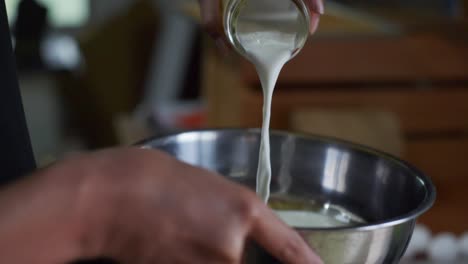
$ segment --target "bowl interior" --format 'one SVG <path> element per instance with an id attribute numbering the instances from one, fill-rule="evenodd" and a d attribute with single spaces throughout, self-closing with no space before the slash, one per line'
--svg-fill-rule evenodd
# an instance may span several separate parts
<path id="1" fill-rule="evenodd" d="M 404 162 L 385 154 L 352 144 L 319 137 L 295 135 L 281 132 L 271 132 L 271 157 L 273 177 L 271 189 L 273 194 L 281 194 L 325 204 L 330 203 L 344 208 L 366 220 L 369 225 L 418 217 L 431 206 L 435 198 L 435 191 L 429 179 Z M 216 130 L 186 132 L 151 140 L 144 143 L 145 146 L 162 150 L 185 162 L 217 172 L 239 183 L 255 188 L 260 138 L 258 130 Z"/>

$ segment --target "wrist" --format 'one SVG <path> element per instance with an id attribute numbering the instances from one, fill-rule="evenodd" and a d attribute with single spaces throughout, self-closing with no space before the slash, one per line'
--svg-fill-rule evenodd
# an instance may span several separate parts
<path id="1" fill-rule="evenodd" d="M 55 167 L 33 174 L 1 191 L 0 196 L 0 258 L 6 263 L 65 263 L 79 255 L 79 250 L 76 233 L 76 227 L 73 210 L 73 201 L 69 188 L 65 184 L 65 180 L 56 181 L 58 175 L 54 175 L 57 171 Z"/>

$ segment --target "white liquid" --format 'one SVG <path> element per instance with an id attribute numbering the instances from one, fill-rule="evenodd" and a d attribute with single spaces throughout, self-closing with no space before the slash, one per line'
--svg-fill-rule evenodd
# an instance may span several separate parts
<path id="1" fill-rule="evenodd" d="M 297 228 L 324 228 L 350 226 L 350 221 L 321 213 L 312 212 L 308 211 L 275 211 L 278 217 L 290 226 Z"/>
<path id="2" fill-rule="evenodd" d="M 271 173 L 270 150 L 269 130 L 271 113 L 272 98 L 276 82 L 281 70 L 285 64 L 290 59 L 295 47 L 295 35 L 276 32 L 257 32 L 240 35 L 238 37 L 251 61 L 256 67 L 262 85 L 264 97 L 263 114 L 263 123 L 261 135 L 261 141 L 259 157 L 259 161 L 257 175 L 257 192 L 263 201 L 267 202 L 269 198 L 270 192 Z"/>
<path id="3" fill-rule="evenodd" d="M 308 21 L 292 0 L 264 0 L 267 2 L 243 0 L 245 1 L 238 1 L 239 5 L 233 7 L 231 11 L 233 19 L 229 21 L 228 36 L 241 53 L 254 64 L 261 82 L 264 96 L 263 109 L 263 124 L 261 134 L 261 141 L 257 174 L 257 192 L 263 201 L 268 202 L 270 194 L 271 171 L 270 150 L 270 139 L 269 132 L 272 100 L 273 94 L 278 77 L 283 67 L 298 51 L 305 43 L 309 34 Z M 321 206 L 313 210 L 291 211 L 283 210 L 276 211 L 277 215 L 290 226 L 298 228 L 321 228 L 347 226 L 363 223 L 360 219 L 341 209 L 334 209 L 329 206 Z"/>
<path id="4" fill-rule="evenodd" d="M 271 171 L 270 156 L 270 145 L 269 132 L 273 91 L 282 68 L 304 44 L 308 36 L 308 22 L 305 16 L 292 0 L 263 0 L 248 1 L 237 1 L 230 13 L 238 15 L 233 15 L 233 20 L 227 22 L 230 26 L 228 35 L 233 36 L 234 43 L 241 51 L 255 66 L 261 82 L 264 96 L 263 115 L 263 120 L 257 177 L 257 193 L 263 201 L 267 202 L 270 194 Z"/>

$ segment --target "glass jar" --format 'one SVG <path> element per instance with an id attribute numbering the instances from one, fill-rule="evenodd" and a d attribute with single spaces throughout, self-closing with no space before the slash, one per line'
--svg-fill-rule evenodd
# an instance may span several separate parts
<path id="1" fill-rule="evenodd" d="M 294 48 L 292 52 L 291 58 L 298 54 L 308 39 L 310 26 L 310 13 L 305 3 L 301 0 L 226 0 L 224 3 L 224 30 L 229 41 L 238 52 L 245 57 L 249 58 L 248 54 L 245 49 L 240 36 L 244 34 L 263 32 L 269 32 L 275 34 L 270 34 L 273 38 L 279 34 L 288 36 L 295 40 L 293 42 Z"/>

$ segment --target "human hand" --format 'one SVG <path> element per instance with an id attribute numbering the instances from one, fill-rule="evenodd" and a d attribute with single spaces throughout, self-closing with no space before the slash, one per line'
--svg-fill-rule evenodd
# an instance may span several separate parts
<path id="1" fill-rule="evenodd" d="M 201 9 L 202 21 L 205 26 L 207 31 L 215 40 L 218 46 L 224 47 L 224 36 L 222 24 L 221 4 L 221 0 L 198 0 L 200 4 Z M 310 33 L 313 34 L 317 30 L 319 23 L 320 19 L 320 15 L 324 13 L 324 6 L 322 0 L 304 0 L 310 12 Z"/>
<path id="2" fill-rule="evenodd" d="M 298 234 L 281 222 L 267 206 L 258 199 L 254 193 L 214 173 L 182 163 L 158 151 L 133 148 L 126 148 L 101 151 L 68 159 L 40 173 L 71 179 L 68 193 L 75 194 L 76 208 L 66 208 L 75 213 L 77 232 L 73 236 L 78 242 L 79 250 L 71 250 L 78 253 L 75 257 L 87 258 L 110 257 L 122 263 L 215 263 L 238 264 L 242 262 L 242 256 L 247 239 L 256 242 L 284 263 L 322 263 Z"/>

